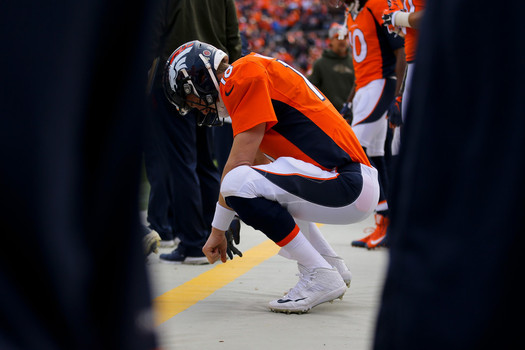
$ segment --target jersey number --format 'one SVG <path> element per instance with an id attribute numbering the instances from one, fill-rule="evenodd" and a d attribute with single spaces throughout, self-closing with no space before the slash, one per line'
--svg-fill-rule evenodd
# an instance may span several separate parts
<path id="1" fill-rule="evenodd" d="M 415 12 L 415 7 L 413 3 L 413 0 L 405 0 L 404 2 L 404 6 L 405 10 L 410 13 Z"/>
<path id="2" fill-rule="evenodd" d="M 294 68 L 285 62 L 278 59 L 276 61 L 280 63 L 287 68 L 289 68 L 301 77 L 312 91 L 321 101 L 322 101 L 326 100 L 322 93 L 320 93 L 318 89 L 302 74 Z M 221 78 L 221 82 L 222 84 L 226 84 L 225 78 L 228 78 L 231 74 L 234 66 L 230 66 L 225 72 L 223 78 Z M 262 57 L 270 60 L 273 58 L 257 54 L 258 57 Z"/>
<path id="3" fill-rule="evenodd" d="M 352 32 L 351 39 L 351 44 L 353 51 L 353 56 L 356 62 L 359 63 L 363 61 L 366 58 L 367 54 L 367 44 L 363 33 L 360 29 L 356 29 Z M 360 48 L 359 53 L 357 51 L 357 47 L 358 43 Z"/>
<path id="4" fill-rule="evenodd" d="M 284 66 L 288 68 L 289 68 L 296 73 L 304 80 L 307 85 L 312 91 L 321 101 L 325 101 L 325 98 L 313 84 L 302 74 L 294 68 L 283 61 L 279 59 L 275 60 L 280 63 Z"/>

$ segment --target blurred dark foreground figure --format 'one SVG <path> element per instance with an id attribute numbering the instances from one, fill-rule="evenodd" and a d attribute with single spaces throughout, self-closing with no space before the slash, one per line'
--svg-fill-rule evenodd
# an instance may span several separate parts
<path id="1" fill-rule="evenodd" d="M 152 349 L 156 347 L 151 314 L 151 299 L 139 232 L 138 196 L 147 64 L 143 50 L 148 39 L 147 23 L 150 12 L 145 1 L 78 0 L 66 2 L 4 2 L 0 12 L 1 72 L 0 85 L 0 218 L 3 250 L 0 259 L 0 349 Z"/>
<path id="2" fill-rule="evenodd" d="M 525 72 L 523 39 L 525 35 L 525 23 L 522 18 L 522 2 L 507 0 L 503 17 L 486 11 L 492 3 L 484 0 L 430 0 L 423 21 L 405 132 L 402 136 L 399 168 L 395 180 L 392 207 L 390 262 L 377 325 L 374 349 L 427 349 L 510 349 L 521 342 L 521 320 L 524 310 L 523 290 L 517 285 L 523 274 L 524 229 L 520 219 L 525 211 L 525 158 L 522 153 L 525 148 Z M 467 20 L 488 16 L 491 20 L 480 27 L 478 23 Z"/>

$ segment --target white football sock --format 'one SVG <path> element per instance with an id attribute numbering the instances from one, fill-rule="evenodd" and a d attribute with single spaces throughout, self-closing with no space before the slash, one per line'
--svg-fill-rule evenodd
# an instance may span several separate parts
<path id="1" fill-rule="evenodd" d="M 279 254 L 283 256 L 295 260 L 300 264 L 304 266 L 309 270 L 321 267 L 326 268 L 333 268 L 319 253 L 306 238 L 301 231 L 293 238 L 289 243 L 282 247 L 283 254 Z"/>
<path id="2" fill-rule="evenodd" d="M 315 223 L 296 219 L 295 220 L 300 229 L 303 233 L 306 238 L 318 252 L 322 255 L 333 257 L 337 257 L 338 255 L 329 243 L 328 243 Z"/>

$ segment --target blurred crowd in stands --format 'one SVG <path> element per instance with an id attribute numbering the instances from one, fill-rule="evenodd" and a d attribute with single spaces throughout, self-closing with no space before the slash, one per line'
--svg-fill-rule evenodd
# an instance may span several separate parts
<path id="1" fill-rule="evenodd" d="M 333 22 L 342 23 L 344 19 L 344 12 L 342 8 L 337 9 L 329 8 L 319 0 L 236 0 L 240 30 L 248 46 L 248 50 L 272 57 L 277 57 L 290 64 L 305 74 L 309 74 L 313 63 L 321 54 L 328 44 L 327 37 L 328 29 Z"/>

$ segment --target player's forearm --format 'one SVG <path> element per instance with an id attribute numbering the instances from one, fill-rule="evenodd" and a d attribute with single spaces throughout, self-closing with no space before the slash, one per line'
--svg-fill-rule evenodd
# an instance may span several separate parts
<path id="1" fill-rule="evenodd" d="M 397 80 L 396 85 L 396 96 L 401 95 L 402 93 L 401 89 L 402 89 L 406 65 L 406 58 L 404 50 L 404 48 L 402 48 L 395 51 L 396 59 L 396 63 L 395 72 Z"/>
<path id="2" fill-rule="evenodd" d="M 418 29 L 423 15 L 423 11 L 412 12 L 408 12 L 398 11 L 393 15 L 393 19 L 392 21 L 395 26 L 400 27 L 407 27 L 411 28 Z"/>
<path id="3" fill-rule="evenodd" d="M 246 131 L 240 133 L 235 136 L 233 142 L 228 159 L 225 164 L 221 180 L 221 184 L 226 175 L 232 170 L 240 166 L 249 166 L 254 165 L 259 149 L 260 144 L 264 135 L 266 123 L 261 123 Z M 224 208 L 229 208 L 221 194 L 219 197 L 219 202 Z"/>
<path id="4" fill-rule="evenodd" d="M 347 99 L 347 102 L 352 102 L 353 99 L 355 95 L 355 82 L 354 84 L 351 89 L 351 90 Z"/>
<path id="5" fill-rule="evenodd" d="M 410 14 L 409 18 L 409 22 L 410 26 L 411 27 L 415 29 L 419 29 L 420 25 L 421 22 L 424 14 L 424 10 L 422 10 L 420 11 L 414 12 Z"/>

